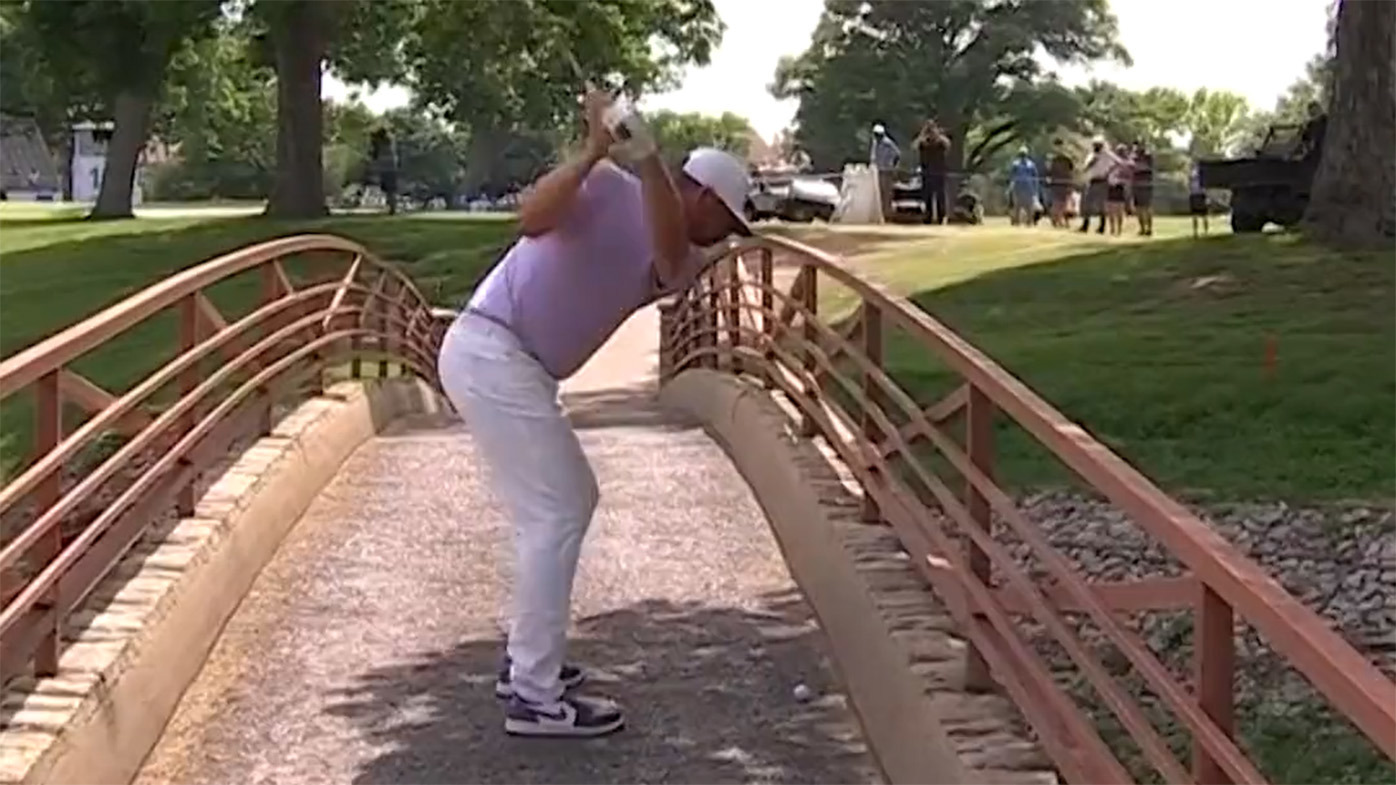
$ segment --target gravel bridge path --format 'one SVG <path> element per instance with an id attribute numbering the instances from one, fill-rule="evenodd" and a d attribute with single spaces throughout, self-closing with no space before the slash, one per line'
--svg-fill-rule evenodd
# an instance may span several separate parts
<path id="1" fill-rule="evenodd" d="M 312 507 L 246 598 L 140 774 L 137 783 L 277 783 L 874 782 L 880 779 L 822 651 L 821 633 L 791 579 L 761 512 L 723 452 L 698 429 L 674 421 L 652 403 L 658 317 L 652 309 L 638 313 L 565 389 L 569 404 L 602 487 L 602 503 L 586 546 L 577 588 L 573 658 L 595 668 L 593 686 L 617 697 L 628 710 L 629 727 L 614 737 L 583 742 L 507 738 L 492 690 L 511 561 L 507 528 L 459 423 L 407 422 L 360 448 Z M 803 681 L 817 698 L 799 704 L 791 689 Z"/>

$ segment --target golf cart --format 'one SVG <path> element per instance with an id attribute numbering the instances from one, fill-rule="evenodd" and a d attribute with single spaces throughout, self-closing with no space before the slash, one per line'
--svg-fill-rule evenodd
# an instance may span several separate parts
<path id="1" fill-rule="evenodd" d="M 898 181 L 894 188 L 894 215 L 898 222 L 913 223 L 919 222 L 924 218 L 927 207 L 924 201 L 920 174 L 914 174 L 906 179 Z M 983 223 L 983 206 L 978 196 L 966 185 L 952 196 L 947 192 L 949 213 L 944 221 L 949 224 L 968 225 L 977 225 Z"/>
<path id="2" fill-rule="evenodd" d="M 1233 159 L 1205 159 L 1197 162 L 1203 188 L 1231 190 L 1231 226 L 1235 233 L 1259 233 L 1269 221 L 1286 228 L 1299 223 L 1308 204 L 1310 188 L 1318 162 L 1318 154 L 1307 154 L 1299 149 L 1302 127 L 1298 125 L 1276 125 L 1269 129 L 1260 147 L 1252 157 Z"/>
<path id="3" fill-rule="evenodd" d="M 839 203 L 839 190 L 837 186 L 822 178 L 797 175 L 773 176 L 759 174 L 754 176 L 745 207 L 746 218 L 751 221 L 773 218 L 789 221 L 808 223 L 816 218 L 829 221 Z"/>

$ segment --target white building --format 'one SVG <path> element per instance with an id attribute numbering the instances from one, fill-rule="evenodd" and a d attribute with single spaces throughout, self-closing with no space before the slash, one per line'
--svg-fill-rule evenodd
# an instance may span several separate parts
<path id="1" fill-rule="evenodd" d="M 113 126 L 110 122 L 99 123 L 83 122 L 73 126 L 71 143 L 73 152 L 71 166 L 72 188 L 72 200 L 78 202 L 95 202 L 99 194 L 106 163 L 107 149 Z M 142 203 L 141 168 L 138 164 L 132 195 L 132 206 Z"/>

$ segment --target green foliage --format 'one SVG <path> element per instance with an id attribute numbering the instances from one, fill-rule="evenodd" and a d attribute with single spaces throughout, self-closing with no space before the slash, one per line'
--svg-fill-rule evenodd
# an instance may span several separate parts
<path id="1" fill-rule="evenodd" d="M 163 81 L 167 64 L 187 39 L 209 33 L 220 12 L 223 0 L 182 0 L 173 3 L 154 0 L 68 0 L 64 2 L 43 2 L 32 0 L 24 3 L 20 13 L 27 17 L 40 45 L 45 67 L 69 93 L 89 92 L 107 99 L 123 90 L 146 94 L 158 90 Z"/>
<path id="2" fill-rule="evenodd" d="M 263 198 L 270 188 L 275 162 L 275 140 L 276 114 L 274 72 L 258 59 L 246 25 L 225 23 L 218 35 L 192 43 L 176 55 L 170 66 L 169 79 L 156 124 L 156 135 L 177 150 L 178 160 L 161 165 L 151 173 L 151 197 L 162 200 L 220 198 L 250 199 Z"/>
<path id="3" fill-rule="evenodd" d="M 453 197 L 462 179 L 465 138 L 444 124 L 420 112 L 409 109 L 398 109 L 385 115 L 381 120 L 395 140 L 398 155 L 400 192 L 409 199 L 423 201 L 438 197 L 448 199 Z M 366 159 L 368 151 L 366 146 L 363 150 Z"/>
<path id="4" fill-rule="evenodd" d="M 707 63 L 724 30 L 711 0 L 596 0 L 584 3 L 567 0 L 425 0 L 418 32 L 403 43 L 419 99 L 454 121 L 475 129 L 544 128 L 571 124 L 576 112 L 575 98 L 581 87 L 568 59 L 573 57 L 589 78 L 622 83 L 635 93 L 674 86 L 682 65 Z"/>
<path id="5" fill-rule="evenodd" d="M 1238 151 L 1239 144 L 1244 138 L 1247 128 L 1249 108 L 1245 97 L 1226 91 L 1213 91 L 1200 87 L 1193 95 L 1184 118 L 1184 125 L 1190 137 L 1188 151 L 1195 158 L 1227 155 Z"/>
<path id="6" fill-rule="evenodd" d="M 1241 143 L 1242 149 L 1253 149 L 1259 147 L 1268 129 L 1275 125 L 1285 126 L 1302 125 L 1308 118 L 1307 108 L 1310 103 L 1315 102 L 1326 108 L 1332 95 L 1333 59 L 1331 52 L 1316 55 L 1306 64 L 1304 72 L 1277 101 L 1272 110 L 1254 113 L 1247 122 Z"/>
<path id="7" fill-rule="evenodd" d="M 881 121 L 898 140 L 909 141 L 925 117 L 937 117 L 952 139 L 952 168 L 983 164 L 994 150 L 1030 133 L 1065 122 L 1073 104 L 1067 91 L 1050 85 L 1039 88 L 1034 82 L 1043 72 L 1035 56 L 1040 51 L 1065 64 L 1110 58 L 1128 62 L 1128 55 L 1118 42 L 1117 24 L 1105 0 L 1065 3 L 964 1 L 909 3 L 896 0 L 827 0 L 809 48 L 798 57 L 782 59 L 770 91 L 778 98 L 798 98 L 796 138 L 818 168 L 837 168 L 847 161 L 865 159 L 870 125 Z M 1036 113 L 1020 113 L 1019 106 L 1031 107 Z"/>
<path id="8" fill-rule="evenodd" d="M 81 95 L 69 85 L 62 84 L 47 66 L 42 38 L 25 3 L 0 2 L 0 113 L 34 118 L 51 144 L 61 144 L 71 118 L 75 115 L 85 113 L 89 107 L 100 102 L 95 95 Z"/>
<path id="9" fill-rule="evenodd" d="M 746 118 L 727 111 L 718 117 L 699 113 L 679 113 L 668 111 L 660 111 L 647 115 L 647 121 L 659 147 L 667 159 L 673 162 L 681 159 L 688 151 L 700 146 L 714 147 L 732 152 L 742 157 L 747 155 L 754 132 Z"/>

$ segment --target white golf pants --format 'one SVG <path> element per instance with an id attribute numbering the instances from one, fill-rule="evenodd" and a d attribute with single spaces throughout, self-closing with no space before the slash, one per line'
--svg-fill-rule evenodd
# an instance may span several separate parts
<path id="1" fill-rule="evenodd" d="M 564 691 L 558 677 L 565 655 L 573 584 L 583 539 L 598 501 L 598 488 L 592 469 L 558 400 L 558 384 L 506 329 L 481 317 L 466 313 L 448 328 L 437 365 L 443 388 L 470 431 L 478 454 L 484 459 L 497 494 L 512 520 L 516 555 L 512 616 L 508 640 L 514 692 L 524 699 L 545 703 L 557 701 Z"/>

